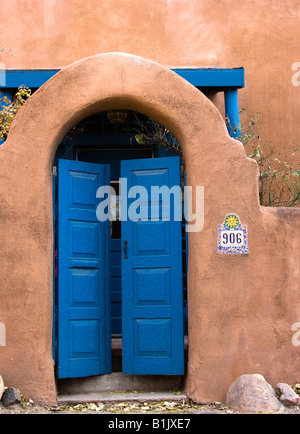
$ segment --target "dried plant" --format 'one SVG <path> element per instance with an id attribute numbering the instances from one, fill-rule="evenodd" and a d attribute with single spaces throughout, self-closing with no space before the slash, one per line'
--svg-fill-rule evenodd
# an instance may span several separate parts
<path id="1" fill-rule="evenodd" d="M 149 118 L 146 120 L 141 120 L 136 117 L 135 125 L 136 123 L 135 132 L 136 130 L 135 139 L 138 144 L 141 144 L 153 147 L 153 148 L 162 147 L 175 153 L 182 156 L 182 152 L 179 144 L 177 140 L 173 134 L 157 121 Z"/>
<path id="2" fill-rule="evenodd" d="M 17 93 L 16 93 L 13 101 L 11 101 L 5 96 L 0 99 L 1 108 L 0 111 L 0 140 L 6 140 L 13 120 L 19 110 L 24 104 L 31 94 L 31 90 L 27 87 L 22 85 L 18 89 Z"/>
<path id="3" fill-rule="evenodd" d="M 244 144 L 247 155 L 251 158 L 255 159 L 259 168 L 259 193 L 261 206 L 283 206 L 288 207 L 300 205 L 300 167 L 293 168 L 290 162 L 284 161 L 280 158 L 280 149 L 271 144 L 267 144 L 262 138 L 258 130 L 258 124 L 260 117 L 260 113 L 256 113 L 255 116 L 249 117 L 243 109 L 240 113 L 245 120 L 245 125 L 242 125 L 241 132 L 240 141 Z M 290 153 L 290 160 L 293 160 L 299 149 L 295 146 Z"/>

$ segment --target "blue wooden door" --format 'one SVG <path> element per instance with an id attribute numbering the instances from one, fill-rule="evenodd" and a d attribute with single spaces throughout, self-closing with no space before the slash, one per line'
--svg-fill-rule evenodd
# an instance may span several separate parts
<path id="1" fill-rule="evenodd" d="M 96 209 L 100 201 L 96 197 L 96 192 L 99 187 L 110 183 L 109 166 L 66 160 L 59 160 L 58 169 L 58 355 L 58 378 L 81 377 L 102 374 L 111 372 L 110 296 L 109 285 L 109 240 L 110 230 L 109 221 L 101 222 L 97 220 Z"/>
<path id="2" fill-rule="evenodd" d="M 175 221 L 174 216 L 172 202 L 171 207 L 170 220 L 162 218 L 163 201 L 159 200 L 154 206 L 158 207 L 160 213 L 158 218 L 154 221 L 145 218 L 147 213 L 150 218 L 150 199 L 152 186 L 160 187 L 164 185 L 170 188 L 176 185 L 180 186 L 180 161 L 178 157 L 122 161 L 121 166 L 121 173 L 122 179 L 127 179 L 127 195 L 133 186 L 144 186 L 148 194 L 148 201 L 145 195 L 139 200 L 139 211 L 142 218 L 137 217 L 132 220 L 124 217 L 125 198 L 122 183 L 121 188 L 122 233 L 122 300 L 122 325 L 123 373 L 127 374 L 182 375 L 184 371 L 183 301 L 182 290 L 182 254 L 181 221 Z M 128 211 L 135 200 L 133 195 L 132 199 L 128 198 Z"/>

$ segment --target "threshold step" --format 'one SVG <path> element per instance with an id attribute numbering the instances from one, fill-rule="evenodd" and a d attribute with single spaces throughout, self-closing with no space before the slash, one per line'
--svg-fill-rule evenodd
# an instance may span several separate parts
<path id="1" fill-rule="evenodd" d="M 163 392 L 183 389 L 183 376 L 177 376 L 131 375 L 126 375 L 119 372 L 112 372 L 114 373 L 82 378 L 58 379 L 58 390 L 61 395 L 70 394 L 102 393 L 133 392 L 131 391 L 140 392 Z"/>
<path id="2" fill-rule="evenodd" d="M 57 400 L 58 405 L 67 404 L 78 404 L 82 403 L 99 402 L 103 403 L 124 402 L 158 402 L 164 400 L 174 402 L 180 402 L 188 399 L 184 393 L 176 394 L 169 392 L 147 392 L 149 393 L 122 392 L 118 393 L 112 392 L 108 393 L 93 393 L 71 394 L 66 394 L 58 395 Z"/>

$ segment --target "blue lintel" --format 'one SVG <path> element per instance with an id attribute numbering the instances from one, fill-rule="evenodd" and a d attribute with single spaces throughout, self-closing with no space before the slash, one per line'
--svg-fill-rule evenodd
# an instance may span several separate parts
<path id="1" fill-rule="evenodd" d="M 219 90 L 225 90 L 229 88 L 234 88 L 236 89 L 245 87 L 244 72 L 244 67 L 238 68 L 172 68 L 172 70 L 196 87 L 203 88 L 209 88 Z M 59 71 L 59 69 L 29 69 L 25 70 L 19 69 L 9 69 L 7 70 L 0 70 L 0 88 L 18 88 L 20 85 L 24 85 L 30 88 L 37 88 L 41 86 L 49 79 Z"/>
<path id="2" fill-rule="evenodd" d="M 41 86 L 59 71 L 59 69 L 50 69 L 34 70 L 26 69 L 22 70 L 14 69 L 10 69 L 6 70 L 0 70 L 0 88 L 17 88 L 22 85 L 26 86 L 30 88 L 38 88 Z"/>
<path id="3" fill-rule="evenodd" d="M 244 70 L 243 66 L 238 68 L 227 68 L 229 69 L 221 68 L 177 68 L 172 70 L 185 79 L 190 83 L 196 87 L 203 88 L 210 88 L 218 90 L 225 90 L 229 88 L 234 88 L 236 89 L 245 87 Z"/>
<path id="4" fill-rule="evenodd" d="M 227 69 L 222 68 L 172 68 L 173 71 L 185 79 L 190 83 L 204 92 L 206 90 L 216 92 L 223 91 L 225 99 L 225 112 L 227 125 L 229 133 L 234 137 L 239 137 L 240 133 L 240 125 L 237 89 L 245 87 L 244 72 L 244 67 Z M 0 96 L 3 97 L 5 95 L 11 98 L 10 92 L 22 85 L 26 86 L 33 90 L 40 87 L 60 70 L 58 69 L 43 69 L 39 70 L 31 69 L 26 70 L 16 69 L 2 70 L 0 72 Z"/>

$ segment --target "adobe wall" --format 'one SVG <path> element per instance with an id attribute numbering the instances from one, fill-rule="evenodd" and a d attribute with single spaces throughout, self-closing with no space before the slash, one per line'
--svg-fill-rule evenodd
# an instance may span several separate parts
<path id="1" fill-rule="evenodd" d="M 20 388 L 25 395 L 39 402 L 54 403 L 56 398 L 52 353 L 52 245 L 52 163 L 57 146 L 64 135 L 77 121 L 93 113 L 109 109 L 122 108 L 139 111 L 161 122 L 175 134 L 182 146 L 187 170 L 187 185 L 204 186 L 205 196 L 204 211 L 206 215 L 202 232 L 189 233 L 188 305 L 189 309 L 189 344 L 188 373 L 185 386 L 186 393 L 196 402 L 223 401 L 232 381 L 239 375 L 250 372 L 263 374 L 267 380 L 274 384 L 281 380 L 290 383 L 299 382 L 299 347 L 292 344 L 292 325 L 300 320 L 299 303 L 299 248 L 300 210 L 266 209 L 259 206 L 258 195 L 257 165 L 253 160 L 246 158 L 243 145 L 229 137 L 221 115 L 212 103 L 191 85 L 163 66 L 146 59 L 126 54 L 112 53 L 86 58 L 63 69 L 36 92 L 19 112 L 13 124 L 8 139 L 0 148 L 0 232 L 1 322 L 6 326 L 6 346 L 0 347 L 0 369 L 5 383 Z M 220 255 L 216 254 L 217 228 L 228 212 L 236 212 L 249 228 L 249 255 Z"/>
<path id="2" fill-rule="evenodd" d="M 282 149 L 281 158 L 299 164 L 300 158 L 292 157 L 290 146 L 299 146 L 300 128 L 299 120 L 300 104 L 300 76 L 294 75 L 300 72 L 299 41 L 300 17 L 299 2 L 295 0 L 278 1 L 270 0 L 211 0 L 204 1 L 194 0 L 109 0 L 2 0 L 0 22 L 0 61 L 8 68 L 60 68 L 88 56 L 108 52 L 126 52 L 145 57 L 170 67 L 207 67 L 232 68 L 241 66 L 245 68 L 246 88 L 239 91 L 240 108 L 245 108 L 249 115 L 261 112 L 260 134 L 267 143 L 272 143 Z M 223 98 L 221 94 L 214 100 L 220 112 L 224 114 Z M 298 86 L 292 84 L 292 77 Z"/>

